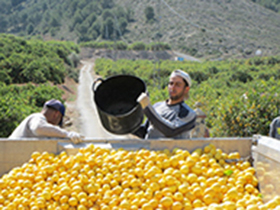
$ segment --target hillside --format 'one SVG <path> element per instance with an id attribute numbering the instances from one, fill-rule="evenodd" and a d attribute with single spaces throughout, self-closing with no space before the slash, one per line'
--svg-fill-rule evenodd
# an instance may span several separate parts
<path id="1" fill-rule="evenodd" d="M 14 0 L 10 1 L 0 0 L 0 32 L 9 33 L 25 36 L 39 36 L 46 40 L 52 39 L 67 40 L 78 42 L 108 40 L 122 40 L 128 43 L 142 41 L 146 43 L 157 42 L 169 43 L 172 48 L 199 58 L 212 59 L 251 57 L 257 55 L 280 55 L 280 49 L 280 14 L 266 8 L 250 0 L 217 0 L 213 1 L 197 0 L 156 1 L 146 0 L 104 0 L 100 1 L 94 0 L 60 0 L 56 1 L 50 0 Z M 150 19 L 148 22 L 146 8 L 150 9 Z"/>
<path id="2" fill-rule="evenodd" d="M 158 34 L 161 36 L 158 40 L 169 43 L 174 47 L 183 49 L 190 54 L 200 57 L 241 57 L 253 56 L 259 48 L 264 55 L 272 55 L 279 54 L 280 50 L 279 45 L 280 41 L 280 37 L 276 34 L 280 32 L 280 14 L 264 8 L 250 1 L 238 0 L 233 1 L 229 0 L 207 1 L 202 0 L 180 1 L 139 1 L 117 0 L 118 4 L 132 8 L 137 8 L 138 13 L 134 13 L 136 22 L 127 27 L 131 31 L 123 36 L 126 38 L 136 38 L 136 40 L 143 40 L 147 42 L 150 40 L 157 40 L 155 36 Z M 153 6 L 158 12 L 161 17 L 160 22 L 153 24 L 145 24 L 144 9 L 148 4 Z"/>

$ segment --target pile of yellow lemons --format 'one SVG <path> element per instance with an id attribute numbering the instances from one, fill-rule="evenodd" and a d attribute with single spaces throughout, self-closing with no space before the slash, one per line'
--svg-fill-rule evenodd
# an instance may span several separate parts
<path id="1" fill-rule="evenodd" d="M 81 148 L 76 155 L 67 155 L 64 151 L 58 155 L 46 153 L 33 152 L 29 162 L 19 167 L 14 168 L 0 179 L 0 210 L 40 210 L 44 209 L 57 210 L 71 210 L 75 209 L 82 210 L 139 210 L 161 210 L 165 209 L 172 210 L 257 210 L 280 209 L 280 197 L 276 197 L 264 203 L 257 188 L 258 184 L 254 169 L 249 162 L 240 162 L 228 163 L 224 160 L 231 158 L 241 158 L 238 152 L 227 154 L 213 145 L 213 143 L 192 152 L 180 149 L 157 151 L 142 149 L 135 151 L 107 149 L 91 145 L 85 148 Z"/>

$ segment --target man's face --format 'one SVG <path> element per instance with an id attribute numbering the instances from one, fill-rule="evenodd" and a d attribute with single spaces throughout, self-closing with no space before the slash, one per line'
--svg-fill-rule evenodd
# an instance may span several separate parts
<path id="1" fill-rule="evenodd" d="M 62 117 L 62 115 L 59 111 L 55 110 L 54 110 L 51 120 L 51 122 L 50 123 L 54 125 L 58 125 Z"/>
<path id="2" fill-rule="evenodd" d="M 180 101 L 184 100 L 184 97 L 187 92 L 188 92 L 189 88 L 189 87 L 186 86 L 184 80 L 179 76 L 174 76 L 176 77 L 171 77 L 169 80 L 168 88 L 169 94 L 170 99 L 174 101 Z"/>
<path id="3" fill-rule="evenodd" d="M 57 113 L 58 111 L 56 121 L 56 125 L 59 125 L 60 120 L 61 122 L 62 115 L 58 110 Z"/>

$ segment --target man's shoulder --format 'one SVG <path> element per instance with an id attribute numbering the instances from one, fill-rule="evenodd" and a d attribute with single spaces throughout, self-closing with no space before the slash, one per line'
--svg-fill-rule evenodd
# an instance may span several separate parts
<path id="1" fill-rule="evenodd" d="M 45 120 L 46 119 L 44 115 L 41 113 L 33 113 L 31 114 L 25 118 L 29 120 L 37 118 L 38 119 L 39 118 L 43 120 Z"/>
<path id="2" fill-rule="evenodd" d="M 45 116 L 41 113 L 33 113 L 28 116 L 29 117 L 43 117 Z"/>
<path id="3" fill-rule="evenodd" d="M 182 104 L 183 108 L 187 109 L 188 111 L 193 113 L 196 114 L 196 112 L 189 106 L 184 102 Z"/>

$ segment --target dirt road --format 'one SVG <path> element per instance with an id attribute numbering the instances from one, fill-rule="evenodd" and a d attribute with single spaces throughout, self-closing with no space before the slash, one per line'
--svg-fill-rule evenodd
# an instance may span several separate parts
<path id="1" fill-rule="evenodd" d="M 80 129 L 80 133 L 82 134 L 87 138 L 91 138 L 114 139 L 118 139 L 131 138 L 131 135 L 115 135 L 110 133 L 104 129 L 100 121 L 97 111 L 95 103 L 93 99 L 93 95 L 92 86 L 93 82 L 96 78 L 92 74 L 94 63 L 87 61 L 83 61 L 83 66 L 80 71 L 77 100 L 76 102 L 78 111 L 80 112 L 80 117 L 79 121 L 81 122 Z"/>

